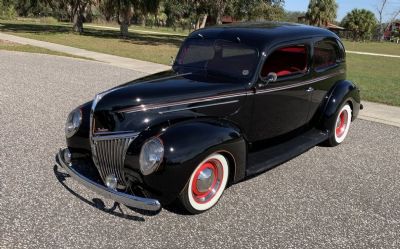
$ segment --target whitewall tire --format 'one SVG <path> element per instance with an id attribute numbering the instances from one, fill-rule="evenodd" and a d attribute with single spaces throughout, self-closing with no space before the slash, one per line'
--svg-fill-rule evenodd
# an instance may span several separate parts
<path id="1" fill-rule="evenodd" d="M 183 192 L 181 193 L 180 198 L 181 202 L 187 211 L 194 214 L 203 212 L 213 207 L 217 203 L 226 187 L 229 175 L 229 167 L 227 159 L 222 155 L 218 153 L 215 153 L 204 159 L 196 168 L 191 175 L 188 183 Z"/>
<path id="2" fill-rule="evenodd" d="M 338 145 L 344 141 L 349 131 L 351 123 L 352 117 L 352 110 L 349 104 L 346 103 L 346 104 L 341 107 L 337 113 L 334 125 L 331 130 L 331 136 L 329 140 L 329 145 L 334 146 Z"/>

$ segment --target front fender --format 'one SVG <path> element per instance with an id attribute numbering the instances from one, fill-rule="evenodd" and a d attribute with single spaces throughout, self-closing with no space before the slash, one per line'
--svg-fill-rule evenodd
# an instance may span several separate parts
<path id="1" fill-rule="evenodd" d="M 66 141 L 67 145 L 74 153 L 89 154 L 91 150 L 89 137 L 90 123 L 90 112 L 92 104 L 92 100 L 78 107 L 81 110 L 82 114 L 82 123 L 79 129 L 75 135 L 70 138 L 66 138 Z"/>
<path id="2" fill-rule="evenodd" d="M 246 152 L 246 144 L 239 129 L 227 121 L 221 120 L 201 119 L 203 120 L 190 120 L 178 123 L 168 128 L 158 136 L 163 140 L 165 150 L 163 163 L 157 172 L 143 177 L 144 183 L 156 192 L 161 193 L 160 198 L 162 202 L 167 203 L 173 201 L 184 188 L 188 181 L 192 173 L 200 162 L 208 155 L 217 152 L 225 155 L 230 163 L 231 170 L 230 171 L 231 181 L 235 182 L 241 180 L 244 176 L 245 172 Z"/>
<path id="3" fill-rule="evenodd" d="M 334 124 L 336 122 L 335 117 L 338 110 L 342 105 L 344 103 L 349 102 L 351 106 L 353 113 L 353 121 L 357 117 L 360 109 L 360 96 L 359 92 L 360 92 L 359 88 L 352 82 L 347 80 L 341 80 L 336 83 L 329 94 L 326 96 L 328 97 L 324 108 L 322 112 L 321 123 L 321 128 L 326 129 L 330 129 Z"/>

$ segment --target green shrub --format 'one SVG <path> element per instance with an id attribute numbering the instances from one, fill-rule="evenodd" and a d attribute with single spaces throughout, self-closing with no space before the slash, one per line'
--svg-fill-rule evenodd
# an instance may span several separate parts
<path id="1" fill-rule="evenodd" d="M 3 2 L 0 2 L 0 19 L 4 19 L 11 20 L 16 18 L 17 14 L 17 13 L 13 5 L 5 6 L 4 7 Z"/>

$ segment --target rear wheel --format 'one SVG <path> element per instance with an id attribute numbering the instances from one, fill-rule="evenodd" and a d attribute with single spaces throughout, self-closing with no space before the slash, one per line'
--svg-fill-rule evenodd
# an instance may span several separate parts
<path id="1" fill-rule="evenodd" d="M 347 135 L 350 127 L 352 116 L 352 110 L 349 104 L 345 103 L 339 110 L 336 115 L 336 121 L 334 125 L 331 129 L 331 134 L 329 139 L 328 140 L 328 144 L 331 146 L 335 146 L 343 142 Z"/>
<path id="2" fill-rule="evenodd" d="M 229 173 L 229 168 L 227 159 L 223 155 L 216 153 L 209 156 L 200 163 L 193 172 L 187 185 L 180 195 L 179 200 L 187 211 L 193 214 L 197 214 L 205 211 L 213 207 L 219 200 L 227 184 Z"/>

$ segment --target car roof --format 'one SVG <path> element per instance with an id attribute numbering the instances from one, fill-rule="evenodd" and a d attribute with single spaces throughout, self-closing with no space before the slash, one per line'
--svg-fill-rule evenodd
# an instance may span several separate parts
<path id="1" fill-rule="evenodd" d="M 243 23 L 238 23 L 223 25 L 213 26 L 197 30 L 191 33 L 188 37 L 190 39 L 221 39 L 233 41 L 238 41 L 261 49 L 267 46 L 287 41 L 303 39 L 314 37 L 327 37 L 339 39 L 334 33 L 326 29 L 301 24 L 278 22 L 241 22 Z"/>

